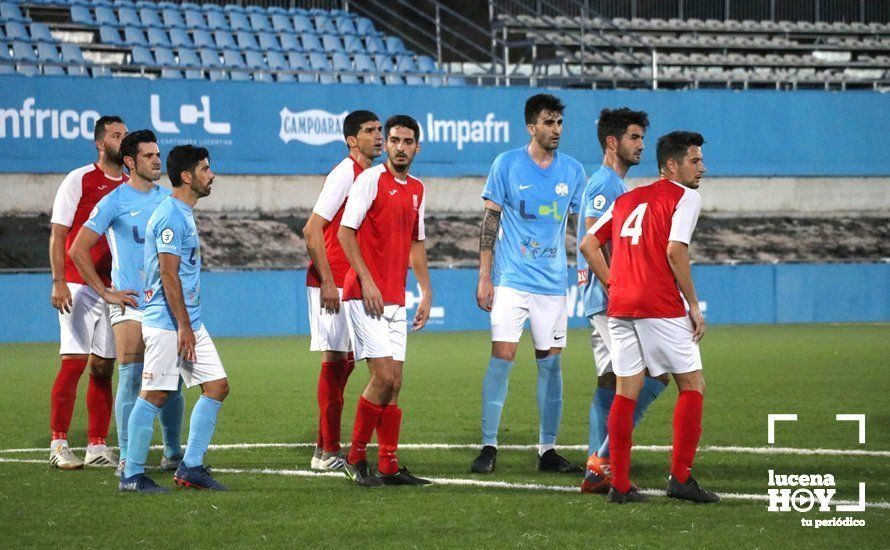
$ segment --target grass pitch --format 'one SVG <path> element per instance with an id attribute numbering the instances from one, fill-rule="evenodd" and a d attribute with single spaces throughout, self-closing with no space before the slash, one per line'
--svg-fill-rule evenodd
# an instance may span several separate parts
<path id="1" fill-rule="evenodd" d="M 308 470 L 311 447 L 212 448 L 207 458 L 232 491 L 218 495 L 177 489 L 165 496 L 119 495 L 110 469 L 61 472 L 47 467 L 49 392 L 58 366 L 55 344 L 0 345 L 0 372 L 6 388 L 0 395 L 0 546 L 128 547 L 139 544 L 154 548 L 232 546 L 313 547 L 478 547 L 482 546 L 661 547 L 885 547 L 890 530 L 890 509 L 874 507 L 864 512 L 768 513 L 765 501 L 726 499 L 718 505 L 698 506 L 657 497 L 642 505 L 610 506 L 603 497 L 555 490 L 577 488 L 581 478 L 537 473 L 534 450 L 500 450 L 496 475 L 481 477 L 468 473 L 479 437 L 480 387 L 489 352 L 488 333 L 410 334 L 402 398 L 404 443 L 470 444 L 473 448 L 403 448 L 399 459 L 418 475 L 457 480 L 506 482 L 502 488 L 437 484 L 426 488 L 359 489 L 344 477 L 304 477 L 294 470 Z M 824 325 L 816 326 L 711 327 L 702 345 L 707 386 L 702 446 L 767 447 L 767 413 L 797 413 L 799 421 L 776 425 L 776 447 L 890 451 L 890 342 L 887 325 Z M 233 390 L 222 409 L 214 444 L 310 443 L 316 432 L 315 391 L 319 361 L 305 338 L 221 339 L 217 341 Z M 775 454 L 704 450 L 698 454 L 694 474 L 707 487 L 718 492 L 766 496 L 768 472 L 834 474 L 839 498 L 855 501 L 857 482 L 865 481 L 868 502 L 890 502 L 890 455 L 870 456 L 789 453 Z M 563 360 L 565 399 L 560 444 L 586 445 L 588 409 L 596 378 L 585 331 L 571 331 Z M 501 445 L 536 443 L 535 369 L 530 342 L 524 340 L 513 372 L 500 435 Z M 672 383 L 635 431 L 635 445 L 669 445 L 676 390 Z M 663 489 L 669 465 L 669 452 L 634 451 L 632 479 L 643 488 Z M 356 400 L 368 377 L 360 364 L 349 383 L 343 437 L 349 439 Z M 849 516 L 865 520 L 865 527 L 802 527 L 801 520 Z M 85 444 L 84 382 L 69 439 L 74 447 Z M 835 421 L 836 413 L 866 413 L 867 443 L 859 445 L 855 423 Z M 566 449 L 563 454 L 582 464 L 586 452 Z M 187 416 L 199 391 L 188 391 Z M 172 487 L 172 480 L 155 471 L 154 479 Z M 25 448 L 40 448 L 31 452 L 9 452 Z M 154 450 L 149 463 L 160 460 Z"/>

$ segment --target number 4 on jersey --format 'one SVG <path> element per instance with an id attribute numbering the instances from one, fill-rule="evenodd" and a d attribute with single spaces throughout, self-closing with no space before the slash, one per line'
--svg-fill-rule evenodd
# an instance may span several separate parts
<path id="1" fill-rule="evenodd" d="M 625 221 L 621 228 L 620 237 L 631 237 L 631 245 L 637 245 L 642 234 L 642 221 L 648 205 L 648 203 L 641 203 L 634 209 Z"/>

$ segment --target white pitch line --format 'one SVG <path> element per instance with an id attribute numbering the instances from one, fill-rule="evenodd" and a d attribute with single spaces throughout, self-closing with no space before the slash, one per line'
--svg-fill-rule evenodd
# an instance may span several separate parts
<path id="1" fill-rule="evenodd" d="M 728 446 L 703 446 L 698 449 L 699 452 L 770 455 L 847 456 L 859 456 L 890 457 L 890 451 L 854 449 L 818 449 L 764 446 L 760 447 Z M 209 449 L 218 450 L 278 448 L 313 448 L 316 443 L 276 443 L 252 443 L 218 444 L 211 445 Z M 399 449 L 432 450 L 478 450 L 479 444 L 415 443 L 399 443 Z M 671 446 L 664 445 L 635 445 L 632 450 L 646 452 L 670 452 Z M 12 449 L 0 449 L 0 453 L 18 453 L 47 452 L 47 448 L 16 448 Z M 536 450 L 538 445 L 499 445 L 500 450 Z M 583 445 L 560 445 L 556 449 L 575 451 L 586 451 L 587 447 Z M 86 447 L 75 447 L 71 450 L 84 451 Z M 154 450 L 162 446 L 153 446 Z"/>
<path id="2" fill-rule="evenodd" d="M 430 481 L 438 485 L 464 486 L 501 489 L 541 491 L 572 493 L 579 493 L 581 489 L 577 486 L 551 485 L 457 478 L 447 478 L 429 477 Z M 255 469 L 231 468 L 213 468 L 214 473 L 258 475 L 277 475 L 293 477 L 318 478 L 344 478 L 344 474 L 337 472 L 321 472 L 308 470 L 259 468 Z M 731 500 L 756 501 L 768 501 L 768 496 L 759 494 L 727 493 L 718 493 L 722 499 Z M 13 463 L 46 464 L 45 460 L 0 458 L 0 463 Z M 890 509 L 890 502 L 866 502 L 866 508 Z M 641 489 L 642 493 L 652 496 L 662 496 L 665 491 L 654 489 Z M 837 505 L 857 505 L 856 501 L 831 501 Z"/>

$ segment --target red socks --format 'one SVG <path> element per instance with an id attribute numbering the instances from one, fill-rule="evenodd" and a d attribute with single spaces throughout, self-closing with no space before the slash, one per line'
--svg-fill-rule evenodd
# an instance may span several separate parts
<path id="1" fill-rule="evenodd" d="M 671 473 L 678 482 L 685 483 L 690 475 L 696 450 L 702 433 L 702 421 L 703 395 L 693 389 L 680 392 L 674 413 L 673 424 L 673 444 Z"/>
<path id="2" fill-rule="evenodd" d="M 625 493 L 631 488 L 629 475 L 630 467 L 630 457 L 632 444 L 633 416 L 636 405 L 636 401 L 621 395 L 616 395 L 613 401 L 607 423 L 609 438 L 610 463 L 613 475 L 612 485 L 617 490 Z"/>
<path id="3" fill-rule="evenodd" d="M 335 452 L 340 449 L 341 427 L 341 419 L 344 402 L 343 396 L 346 384 L 351 373 L 354 369 L 354 361 L 348 360 L 335 362 L 323 362 L 319 377 L 317 395 L 320 414 L 319 421 L 319 437 L 317 445 L 327 452 Z"/>
<path id="4" fill-rule="evenodd" d="M 362 396 L 357 407 L 351 445 L 347 460 L 351 464 L 355 464 L 362 460 L 366 460 L 366 448 L 371 439 L 383 413 L 384 406 L 372 403 Z"/>
<path id="5" fill-rule="evenodd" d="M 113 407 L 112 377 L 99 378 L 91 374 L 86 395 L 86 399 L 88 414 L 88 439 L 90 445 L 105 444 L 105 440 L 108 434 Z"/>
<path id="6" fill-rule="evenodd" d="M 70 426 L 77 393 L 78 382 L 86 367 L 87 363 L 86 359 L 63 359 L 61 363 L 61 367 L 55 381 L 51 395 L 51 416 L 50 421 L 54 439 L 66 439 L 66 434 Z M 59 435 L 64 437 L 55 437 Z"/>
<path id="7" fill-rule="evenodd" d="M 398 445 L 400 428 L 402 416 L 402 411 L 396 404 L 384 405 L 377 427 L 377 435 L 379 447 L 379 453 L 378 468 L 379 472 L 385 475 L 391 475 L 397 473 L 399 469 L 398 460 L 396 456 L 396 452 Z"/>

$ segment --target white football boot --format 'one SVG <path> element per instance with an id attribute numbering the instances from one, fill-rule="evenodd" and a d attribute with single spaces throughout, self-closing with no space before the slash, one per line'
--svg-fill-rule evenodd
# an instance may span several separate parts
<path id="1" fill-rule="evenodd" d="M 105 445 L 89 445 L 87 449 L 84 461 L 85 465 L 89 467 L 102 467 L 117 468 L 119 461 L 118 455 Z"/>
<path id="2" fill-rule="evenodd" d="M 60 441 L 51 446 L 50 459 L 50 465 L 56 468 L 64 470 L 72 470 L 84 468 L 84 462 L 74 455 L 67 443 L 68 442 Z"/>

